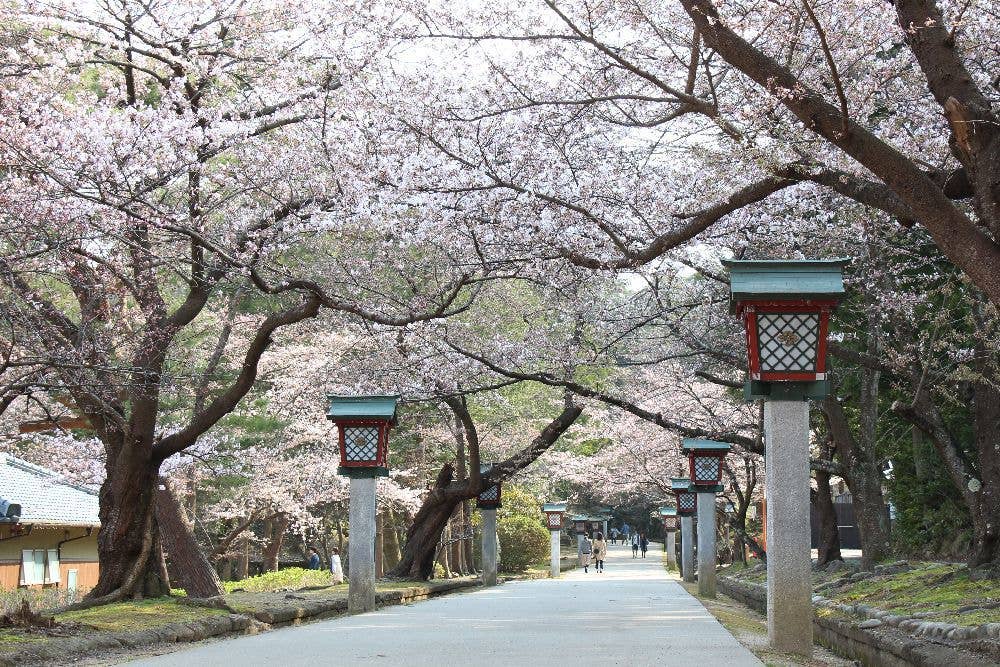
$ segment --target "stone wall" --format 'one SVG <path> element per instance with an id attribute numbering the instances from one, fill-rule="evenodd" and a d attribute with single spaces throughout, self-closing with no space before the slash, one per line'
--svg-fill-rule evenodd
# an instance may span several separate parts
<path id="1" fill-rule="evenodd" d="M 874 609 L 881 616 L 869 618 L 864 612 L 856 618 L 838 618 L 838 614 L 825 613 L 817 616 L 814 606 L 813 627 L 815 640 L 842 656 L 859 661 L 867 667 L 940 667 L 944 666 L 987 667 L 1000 665 L 1000 643 L 988 638 L 963 639 L 943 637 L 932 639 L 912 635 L 891 622 L 897 618 Z M 766 613 L 766 586 L 721 576 L 718 581 L 718 588 L 720 592 L 761 613 Z M 814 605 L 826 599 L 814 596 Z"/>

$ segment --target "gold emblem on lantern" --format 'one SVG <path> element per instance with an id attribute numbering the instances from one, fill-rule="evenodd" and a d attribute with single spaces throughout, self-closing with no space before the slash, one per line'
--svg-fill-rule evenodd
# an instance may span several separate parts
<path id="1" fill-rule="evenodd" d="M 777 340 L 785 347 L 792 347 L 801 339 L 800 335 L 794 331 L 790 330 L 785 330 L 776 335 Z"/>

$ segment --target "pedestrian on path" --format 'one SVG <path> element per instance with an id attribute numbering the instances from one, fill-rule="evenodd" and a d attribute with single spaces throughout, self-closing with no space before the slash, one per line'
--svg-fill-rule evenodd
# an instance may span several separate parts
<path id="1" fill-rule="evenodd" d="M 341 584 L 344 580 L 344 573 L 341 559 L 338 548 L 333 548 L 331 551 L 331 561 L 330 568 L 334 584 Z"/>
<path id="2" fill-rule="evenodd" d="M 639 545 L 641 550 L 642 558 L 646 558 L 646 555 L 649 543 L 646 534 L 642 531 L 639 538 Z"/>
<path id="3" fill-rule="evenodd" d="M 638 554 L 639 546 L 639 533 L 633 533 L 631 537 L 631 543 L 633 555 L 633 558 L 637 558 Z"/>
<path id="4" fill-rule="evenodd" d="M 619 534 L 619 529 L 618 531 L 617 527 L 612 527 L 611 532 L 610 530 L 611 536 L 611 544 L 613 545 L 617 543 L 617 539 Z"/>
<path id="5" fill-rule="evenodd" d="M 318 551 L 315 547 L 310 547 L 308 550 L 309 555 L 308 562 L 308 569 L 315 570 L 319 570 L 321 561 Z"/>
<path id="6" fill-rule="evenodd" d="M 580 565 L 584 568 L 584 572 L 587 573 L 591 561 L 593 549 L 593 544 L 588 536 L 584 535 L 581 545 L 580 560 Z"/>
<path id="7" fill-rule="evenodd" d="M 604 572 L 604 562 L 607 552 L 607 543 L 602 533 L 598 532 L 593 543 L 593 555 L 595 567 L 595 572 L 600 573 Z"/>

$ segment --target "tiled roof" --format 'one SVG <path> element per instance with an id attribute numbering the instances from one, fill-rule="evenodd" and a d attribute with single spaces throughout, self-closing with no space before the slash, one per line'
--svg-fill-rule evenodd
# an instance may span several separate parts
<path id="1" fill-rule="evenodd" d="M 21 524 L 72 526 L 100 526 L 97 492 L 63 482 L 56 473 L 7 454 L 0 454 L 0 498 L 21 505 Z"/>

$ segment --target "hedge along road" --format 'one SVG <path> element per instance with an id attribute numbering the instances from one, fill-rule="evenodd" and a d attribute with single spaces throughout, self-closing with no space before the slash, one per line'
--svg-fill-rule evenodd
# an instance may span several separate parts
<path id="1" fill-rule="evenodd" d="M 555 579 L 516 582 L 404 606 L 387 607 L 374 612 L 280 629 L 258 635 L 205 643 L 188 649 L 129 664 L 154 666 L 235 665 L 288 665 L 355 664 L 460 666 L 469 664 L 492 665 L 692 665 L 758 666 L 763 665 L 663 569 L 660 546 L 653 543 L 646 559 L 633 559 L 629 548 L 610 546 L 605 574 L 575 570 Z"/>

